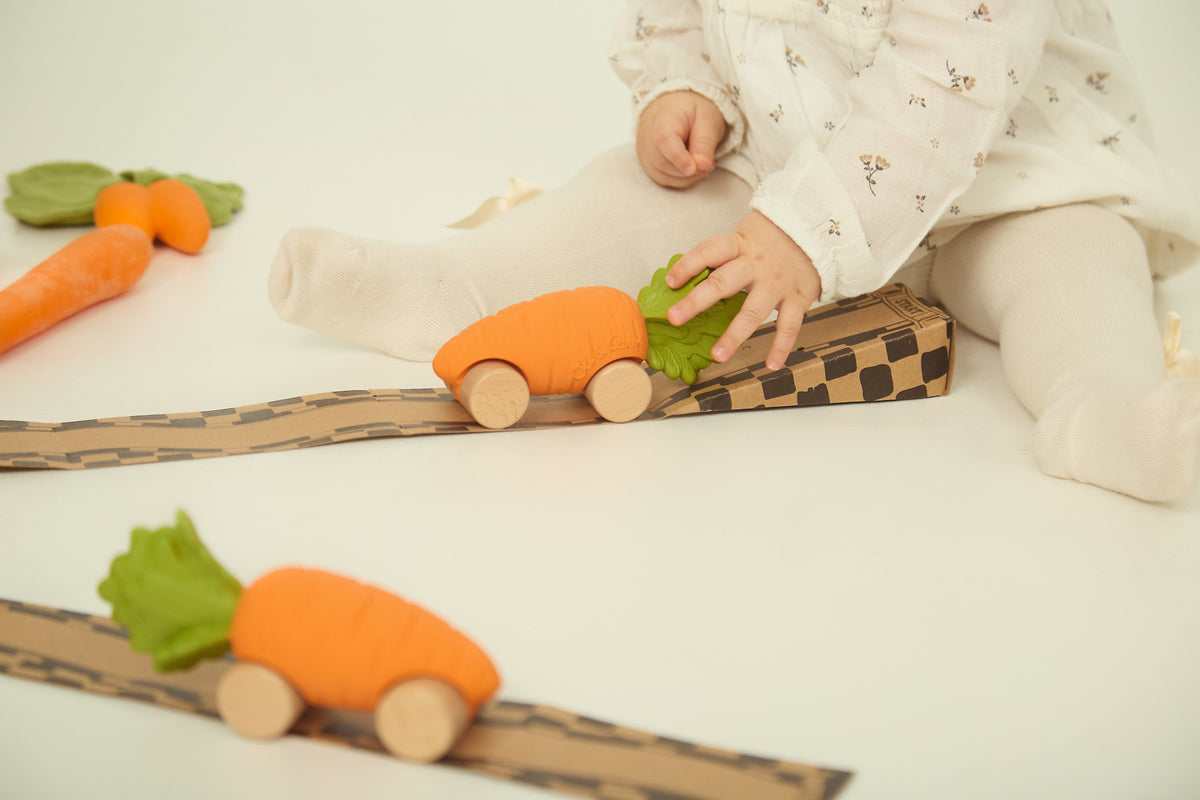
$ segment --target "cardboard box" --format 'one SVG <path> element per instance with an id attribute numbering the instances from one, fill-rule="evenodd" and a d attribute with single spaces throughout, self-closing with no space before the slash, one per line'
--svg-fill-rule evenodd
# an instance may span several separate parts
<path id="1" fill-rule="evenodd" d="M 775 329 L 773 324 L 762 326 L 729 361 L 703 370 L 692 387 L 653 371 L 651 406 L 637 421 L 706 413 L 934 397 L 949 393 L 954 359 L 954 323 L 945 312 L 924 301 L 898 283 L 869 294 L 824 306 L 810 313 L 803 324 L 797 346 L 782 370 L 768 371 L 764 363 Z M 338 391 L 290 398 L 249 406 L 188 413 L 156 414 L 58 423 L 0 421 L 0 468 L 37 469 L 73 469 L 162 462 L 295 449 L 377 437 L 498 432 L 477 425 L 446 388 Z M 526 415 L 507 431 L 607 424 L 582 396 L 532 397 Z"/>

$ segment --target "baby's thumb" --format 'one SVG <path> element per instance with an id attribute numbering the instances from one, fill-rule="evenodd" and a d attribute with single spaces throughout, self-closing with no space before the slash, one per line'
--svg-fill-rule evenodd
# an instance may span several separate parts
<path id="1" fill-rule="evenodd" d="M 707 172 L 714 168 L 716 148 L 725 134 L 725 123 L 723 117 L 718 113 L 714 115 L 703 114 L 698 117 L 689 137 L 688 148 L 700 169 Z"/>

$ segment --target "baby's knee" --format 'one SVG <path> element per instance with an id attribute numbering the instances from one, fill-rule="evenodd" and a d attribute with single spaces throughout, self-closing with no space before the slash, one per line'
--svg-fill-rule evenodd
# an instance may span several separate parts
<path id="1" fill-rule="evenodd" d="M 1082 203 L 1042 210 L 1028 215 L 1041 230 L 1038 234 L 1043 244 L 1045 255 L 1061 268 L 1077 270 L 1081 279 L 1124 279 L 1141 291 L 1152 292 L 1152 276 L 1144 240 L 1130 221 L 1112 211 L 1091 203 Z"/>
<path id="2" fill-rule="evenodd" d="M 977 223 L 958 235 L 937 252 L 933 276 L 935 284 L 951 286 L 964 282 L 1001 295 L 1050 280 L 1088 283 L 1121 281 L 1141 292 L 1152 291 L 1152 278 L 1144 241 L 1132 224 L 1120 215 L 1094 204 L 1082 203 L 1011 214 Z"/>

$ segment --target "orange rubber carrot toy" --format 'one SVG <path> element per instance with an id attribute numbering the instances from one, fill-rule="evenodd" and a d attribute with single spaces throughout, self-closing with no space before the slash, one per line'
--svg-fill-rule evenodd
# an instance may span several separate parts
<path id="1" fill-rule="evenodd" d="M 208 553 L 185 513 L 179 512 L 175 527 L 133 530 L 130 551 L 112 561 L 110 574 L 99 586 L 100 595 L 113 605 L 113 620 L 129 628 L 131 648 L 152 654 L 157 670 L 181 669 L 231 650 L 238 662 L 223 674 L 217 688 L 217 707 L 223 719 L 238 732 L 257 739 L 284 735 L 307 705 L 375 712 L 376 729 L 385 747 L 400 758 L 434 762 L 449 750 L 476 712 L 497 690 L 500 679 L 492 662 L 478 646 L 434 614 L 384 590 L 318 569 L 284 568 L 270 572 L 244 588 Z"/>
<path id="2" fill-rule="evenodd" d="M 153 253 L 152 240 L 140 229 L 130 225 L 113 225 L 92 231 L 72 241 L 0 292 L 0 353 L 93 305 L 124 293 L 138 281 L 149 266 Z"/>
<path id="3" fill-rule="evenodd" d="M 212 225 L 210 216 L 198 192 L 178 179 L 164 178 L 151 182 L 148 186 L 128 181 L 111 184 L 100 191 L 96 198 L 93 214 L 97 228 L 116 223 L 133 224 L 143 229 L 152 239 L 156 238 L 175 249 L 188 254 L 196 254 L 205 246 Z"/>
<path id="4" fill-rule="evenodd" d="M 192 187 L 176 179 L 164 178 L 150 183 L 148 187 L 151 210 L 157 237 L 167 245 L 187 254 L 196 254 L 203 248 L 207 241 L 212 225 L 210 216 L 199 194 Z"/>
<path id="5" fill-rule="evenodd" d="M 154 239 L 187 254 L 197 254 L 205 245 L 214 222 L 212 208 L 218 213 L 217 222 L 223 224 L 240 205 L 241 189 L 233 184 L 220 185 L 185 176 L 209 195 L 208 201 L 188 182 L 149 171 L 137 180 L 119 180 L 113 173 L 91 164 L 62 163 L 42 165 L 8 177 L 15 194 L 5 199 L 5 207 L 18 218 L 38 226 L 94 222 L 96 230 L 79 237 L 0 292 L 0 354 L 87 307 L 124 293 L 138 281 L 152 260 Z"/>
<path id="6" fill-rule="evenodd" d="M 132 182 L 118 182 L 105 187 L 96 197 L 93 213 L 94 224 L 99 228 L 115 224 L 129 224 L 141 228 L 152 241 L 156 236 L 156 229 L 149 190 L 143 185 Z"/>

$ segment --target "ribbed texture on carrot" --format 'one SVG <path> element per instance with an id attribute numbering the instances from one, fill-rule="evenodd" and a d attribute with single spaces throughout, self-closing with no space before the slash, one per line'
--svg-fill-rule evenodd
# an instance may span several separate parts
<path id="1" fill-rule="evenodd" d="M 625 293 L 610 287 L 593 286 L 550 293 L 506 308 L 475 323 L 447 342 L 436 355 L 433 364 L 434 371 L 457 395 L 464 375 L 470 367 L 482 360 L 497 359 L 510 363 L 523 374 L 533 395 L 581 393 L 595 372 L 608 363 L 621 358 L 644 359 L 648 350 L 644 319 L 635 301 Z"/>
<path id="2" fill-rule="evenodd" d="M 113 225 L 88 232 L 72 241 L 0 292 L 0 353 L 90 306 L 124 293 L 138 281 L 149 265 L 154 252 L 152 242 L 141 229 L 129 225 Z"/>
<path id="3" fill-rule="evenodd" d="M 476 644 L 436 615 L 387 591 L 326 571 L 287 567 L 267 574 L 244 590 L 236 607 L 229 637 L 233 654 L 239 659 L 269 667 L 285 677 L 310 705 L 370 711 L 388 688 L 401 680 L 417 677 L 437 677 L 458 689 L 473 714 L 499 687 L 499 676 L 490 659 Z"/>

